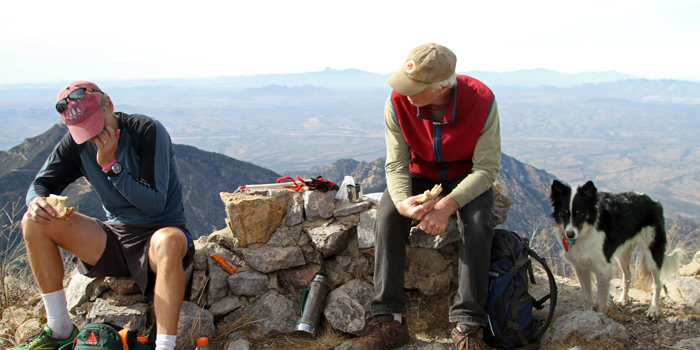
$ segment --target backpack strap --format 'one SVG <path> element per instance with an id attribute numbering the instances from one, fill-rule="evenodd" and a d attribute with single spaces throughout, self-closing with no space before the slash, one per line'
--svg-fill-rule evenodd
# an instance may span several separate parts
<path id="1" fill-rule="evenodd" d="M 514 262 L 512 267 L 509 272 L 510 276 L 515 276 L 524 266 L 529 265 L 525 268 L 532 274 L 532 269 L 529 257 L 530 250 L 529 249 L 527 240 L 522 238 L 514 232 L 506 231 L 513 234 L 520 242 L 520 244 L 524 247 Z M 518 322 L 518 315 L 513 314 L 511 319 L 507 319 L 506 322 L 507 326 L 516 332 L 520 341 L 523 346 L 530 344 L 530 342 L 527 337 L 524 330 L 520 326 Z M 522 308 L 523 301 L 515 301 L 512 309 L 519 310 Z"/>
<path id="2" fill-rule="evenodd" d="M 514 263 L 512 267 L 508 272 L 511 276 L 515 276 L 522 267 L 529 262 L 528 253 L 525 249 L 524 249 L 518 257 L 516 261 Z"/>
<path id="3" fill-rule="evenodd" d="M 524 347 L 530 343 L 525 334 L 524 330 L 520 327 L 519 323 L 508 320 L 507 323 L 510 328 L 516 331 L 517 334 L 520 340 Z"/>
<path id="4" fill-rule="evenodd" d="M 537 346 L 539 346 L 539 341 L 549 326 L 553 319 L 555 309 L 557 300 L 557 295 L 558 291 L 555 279 L 552 272 L 546 264 L 546 261 L 533 251 L 528 249 L 529 254 L 538 262 L 542 265 L 548 277 L 549 284 L 550 288 L 550 293 L 535 303 L 539 307 L 538 309 L 544 308 L 542 304 L 548 299 L 552 299 L 550 301 L 549 313 L 543 325 L 536 334 L 530 338 L 537 340 Z"/>

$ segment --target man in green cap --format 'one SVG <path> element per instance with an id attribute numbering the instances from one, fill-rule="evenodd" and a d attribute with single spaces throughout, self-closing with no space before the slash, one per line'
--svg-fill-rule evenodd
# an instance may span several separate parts
<path id="1" fill-rule="evenodd" d="M 494 203 L 493 184 L 500 168 L 501 148 L 499 118 L 494 95 L 486 85 L 471 77 L 455 74 L 456 56 L 447 48 L 433 42 L 413 48 L 404 64 L 387 80 L 394 91 L 387 100 L 384 113 L 387 154 L 385 167 L 387 188 L 380 201 L 376 219 L 375 266 L 374 280 L 375 296 L 371 304 L 372 317 L 368 322 L 363 336 L 356 341 L 352 349 L 376 350 L 400 347 L 410 341 L 405 317 L 406 305 L 404 292 L 405 238 L 409 234 L 412 220 L 419 221 L 418 228 L 433 236 L 445 232 L 450 216 L 456 213 L 463 228 L 459 244 L 458 279 L 457 294 L 449 313 L 449 321 L 456 323 L 451 335 L 457 349 L 481 350 L 485 348 L 483 341 L 483 329 L 488 323 L 488 317 L 483 308 L 487 298 L 490 249 L 494 232 L 490 225 Z M 423 192 L 431 189 L 436 185 L 442 185 L 444 196 L 422 202 Z"/>

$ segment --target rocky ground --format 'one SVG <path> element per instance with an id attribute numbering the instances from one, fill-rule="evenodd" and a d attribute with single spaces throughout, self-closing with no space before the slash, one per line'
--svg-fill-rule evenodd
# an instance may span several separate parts
<path id="1" fill-rule="evenodd" d="M 618 323 L 627 331 L 627 339 L 623 341 L 593 331 L 572 332 L 562 340 L 552 340 L 557 332 L 555 325 L 558 318 L 573 314 L 578 314 L 582 307 L 580 301 L 580 288 L 577 281 L 556 275 L 559 299 L 556 308 L 555 318 L 540 349 L 545 350 L 624 350 L 646 350 L 657 349 L 696 350 L 700 349 L 700 305 L 693 306 L 676 303 L 666 294 L 662 292 L 659 318 L 653 320 L 646 317 L 650 293 L 637 289 L 632 289 L 630 293 L 631 301 L 629 305 L 623 306 L 613 303 L 605 313 L 611 322 Z M 447 319 L 451 297 L 445 295 L 429 297 L 416 292 L 408 291 L 407 296 L 408 309 L 407 317 L 412 342 L 398 349 L 407 350 L 442 350 L 453 349 L 450 337 L 451 326 Z M 284 348 L 288 350 L 316 350 L 327 349 L 346 350 L 353 339 L 343 335 L 323 332 L 316 340 L 303 340 L 292 338 L 269 338 L 252 344 L 253 349 Z M 547 287 L 543 273 L 536 273 L 538 285 L 533 288 L 533 294 L 540 295 Z M 620 280 L 613 280 L 612 299 L 620 294 Z M 678 345 L 679 340 L 697 338 L 694 342 Z M 517 350 L 529 349 L 527 346 Z"/>
<path id="2" fill-rule="evenodd" d="M 562 341 L 552 341 L 555 321 L 548 333 L 541 349 L 546 350 L 560 350 L 576 348 L 589 350 L 602 349 L 625 349 L 636 350 L 659 349 L 675 349 L 698 350 L 700 347 L 679 347 L 675 346 L 680 340 L 700 337 L 700 321 L 699 304 L 694 307 L 673 302 L 662 290 L 660 316 L 654 320 L 648 318 L 645 314 L 652 294 L 638 289 L 631 289 L 631 304 L 623 306 L 613 303 L 606 312 L 606 316 L 623 326 L 627 331 L 629 336 L 626 342 L 610 339 L 586 340 L 586 334 L 572 333 Z M 415 340 L 402 349 L 448 349 L 451 342 L 449 335 L 450 327 L 445 321 L 438 329 L 420 329 L 422 321 L 414 321 L 409 326 L 419 331 L 414 334 Z M 556 308 L 555 320 L 567 314 L 583 309 L 580 299 L 580 289 L 578 281 L 563 277 L 557 276 L 558 294 L 559 298 Z M 412 308 L 408 315 L 429 314 L 432 320 L 442 314 L 446 320 L 448 307 L 444 306 L 445 296 L 432 301 L 428 301 L 415 298 L 408 298 Z M 542 294 L 546 285 L 543 274 L 537 274 L 538 285 L 534 289 L 533 295 Z M 611 292 L 611 299 L 619 296 L 621 280 L 614 280 Z M 436 324 L 434 319 L 426 324 Z M 700 346 L 700 340 L 693 346 Z"/>
<path id="3" fill-rule="evenodd" d="M 700 337 L 700 305 L 686 305 L 674 302 L 668 293 L 662 293 L 659 318 L 655 320 L 648 319 L 645 314 L 651 294 L 638 289 L 632 289 L 630 293 L 632 301 L 627 307 L 614 304 L 607 310 L 606 315 L 610 320 L 623 326 L 629 336 L 623 341 L 614 339 L 614 335 L 608 339 L 597 334 L 573 332 L 561 340 L 553 340 L 559 332 L 555 327 L 557 319 L 566 317 L 582 309 L 580 301 L 580 288 L 577 281 L 568 278 L 557 276 L 558 296 L 555 319 L 540 350 L 559 350 L 632 349 L 636 350 L 659 349 L 676 349 L 697 350 L 700 339 L 688 345 L 678 345 L 680 340 Z M 410 290 L 407 294 L 408 308 L 407 317 L 411 334 L 411 342 L 400 349 L 409 350 L 444 350 L 451 349 L 450 331 L 452 326 L 446 321 L 452 295 L 426 296 Z M 227 342 L 226 330 L 217 330 L 218 341 L 213 344 L 217 350 L 254 349 L 318 350 L 325 349 L 343 350 L 348 348 L 353 339 L 345 335 L 332 330 L 320 332 L 316 339 L 302 339 L 290 336 L 286 337 L 273 337 L 257 340 L 249 344 L 244 342 L 242 347 L 230 348 L 233 343 Z M 542 294 L 548 288 L 543 274 L 536 271 L 537 285 L 533 286 L 532 292 L 536 297 Z M 611 293 L 613 298 L 620 294 L 620 280 L 613 280 Z"/>

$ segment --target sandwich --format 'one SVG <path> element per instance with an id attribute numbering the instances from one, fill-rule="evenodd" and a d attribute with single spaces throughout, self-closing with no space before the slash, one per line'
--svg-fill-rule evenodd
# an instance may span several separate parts
<path id="1" fill-rule="evenodd" d="M 66 207 L 65 202 L 69 197 L 51 194 L 50 196 L 46 198 L 46 202 L 53 207 L 57 214 L 54 218 L 63 221 L 68 219 L 74 211 L 74 207 Z"/>
<path id="2" fill-rule="evenodd" d="M 430 190 L 426 190 L 422 195 L 417 201 L 419 204 L 423 204 L 429 200 L 435 198 L 437 198 L 442 191 L 442 189 L 441 184 L 437 184 Z"/>

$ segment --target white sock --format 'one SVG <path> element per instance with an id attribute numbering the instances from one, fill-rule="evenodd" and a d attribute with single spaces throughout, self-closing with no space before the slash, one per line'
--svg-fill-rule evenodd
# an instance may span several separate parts
<path id="1" fill-rule="evenodd" d="M 470 331 L 474 331 L 479 329 L 480 325 L 479 323 L 473 322 L 463 321 L 459 321 L 456 326 L 457 330 L 461 332 L 461 333 L 465 333 Z"/>
<path id="2" fill-rule="evenodd" d="M 68 313 L 66 297 L 63 289 L 54 292 L 41 295 L 43 300 L 46 312 L 47 326 L 52 330 L 52 337 L 59 339 L 65 339 L 69 337 L 73 330 L 73 326 L 72 321 Z"/>
<path id="3" fill-rule="evenodd" d="M 402 323 L 402 314 L 398 313 L 393 313 L 394 320 L 400 323 Z"/>
<path id="4" fill-rule="evenodd" d="M 174 350 L 174 349 L 176 345 L 176 335 L 157 334 L 156 336 L 156 340 L 155 344 L 156 344 L 155 350 Z"/>

